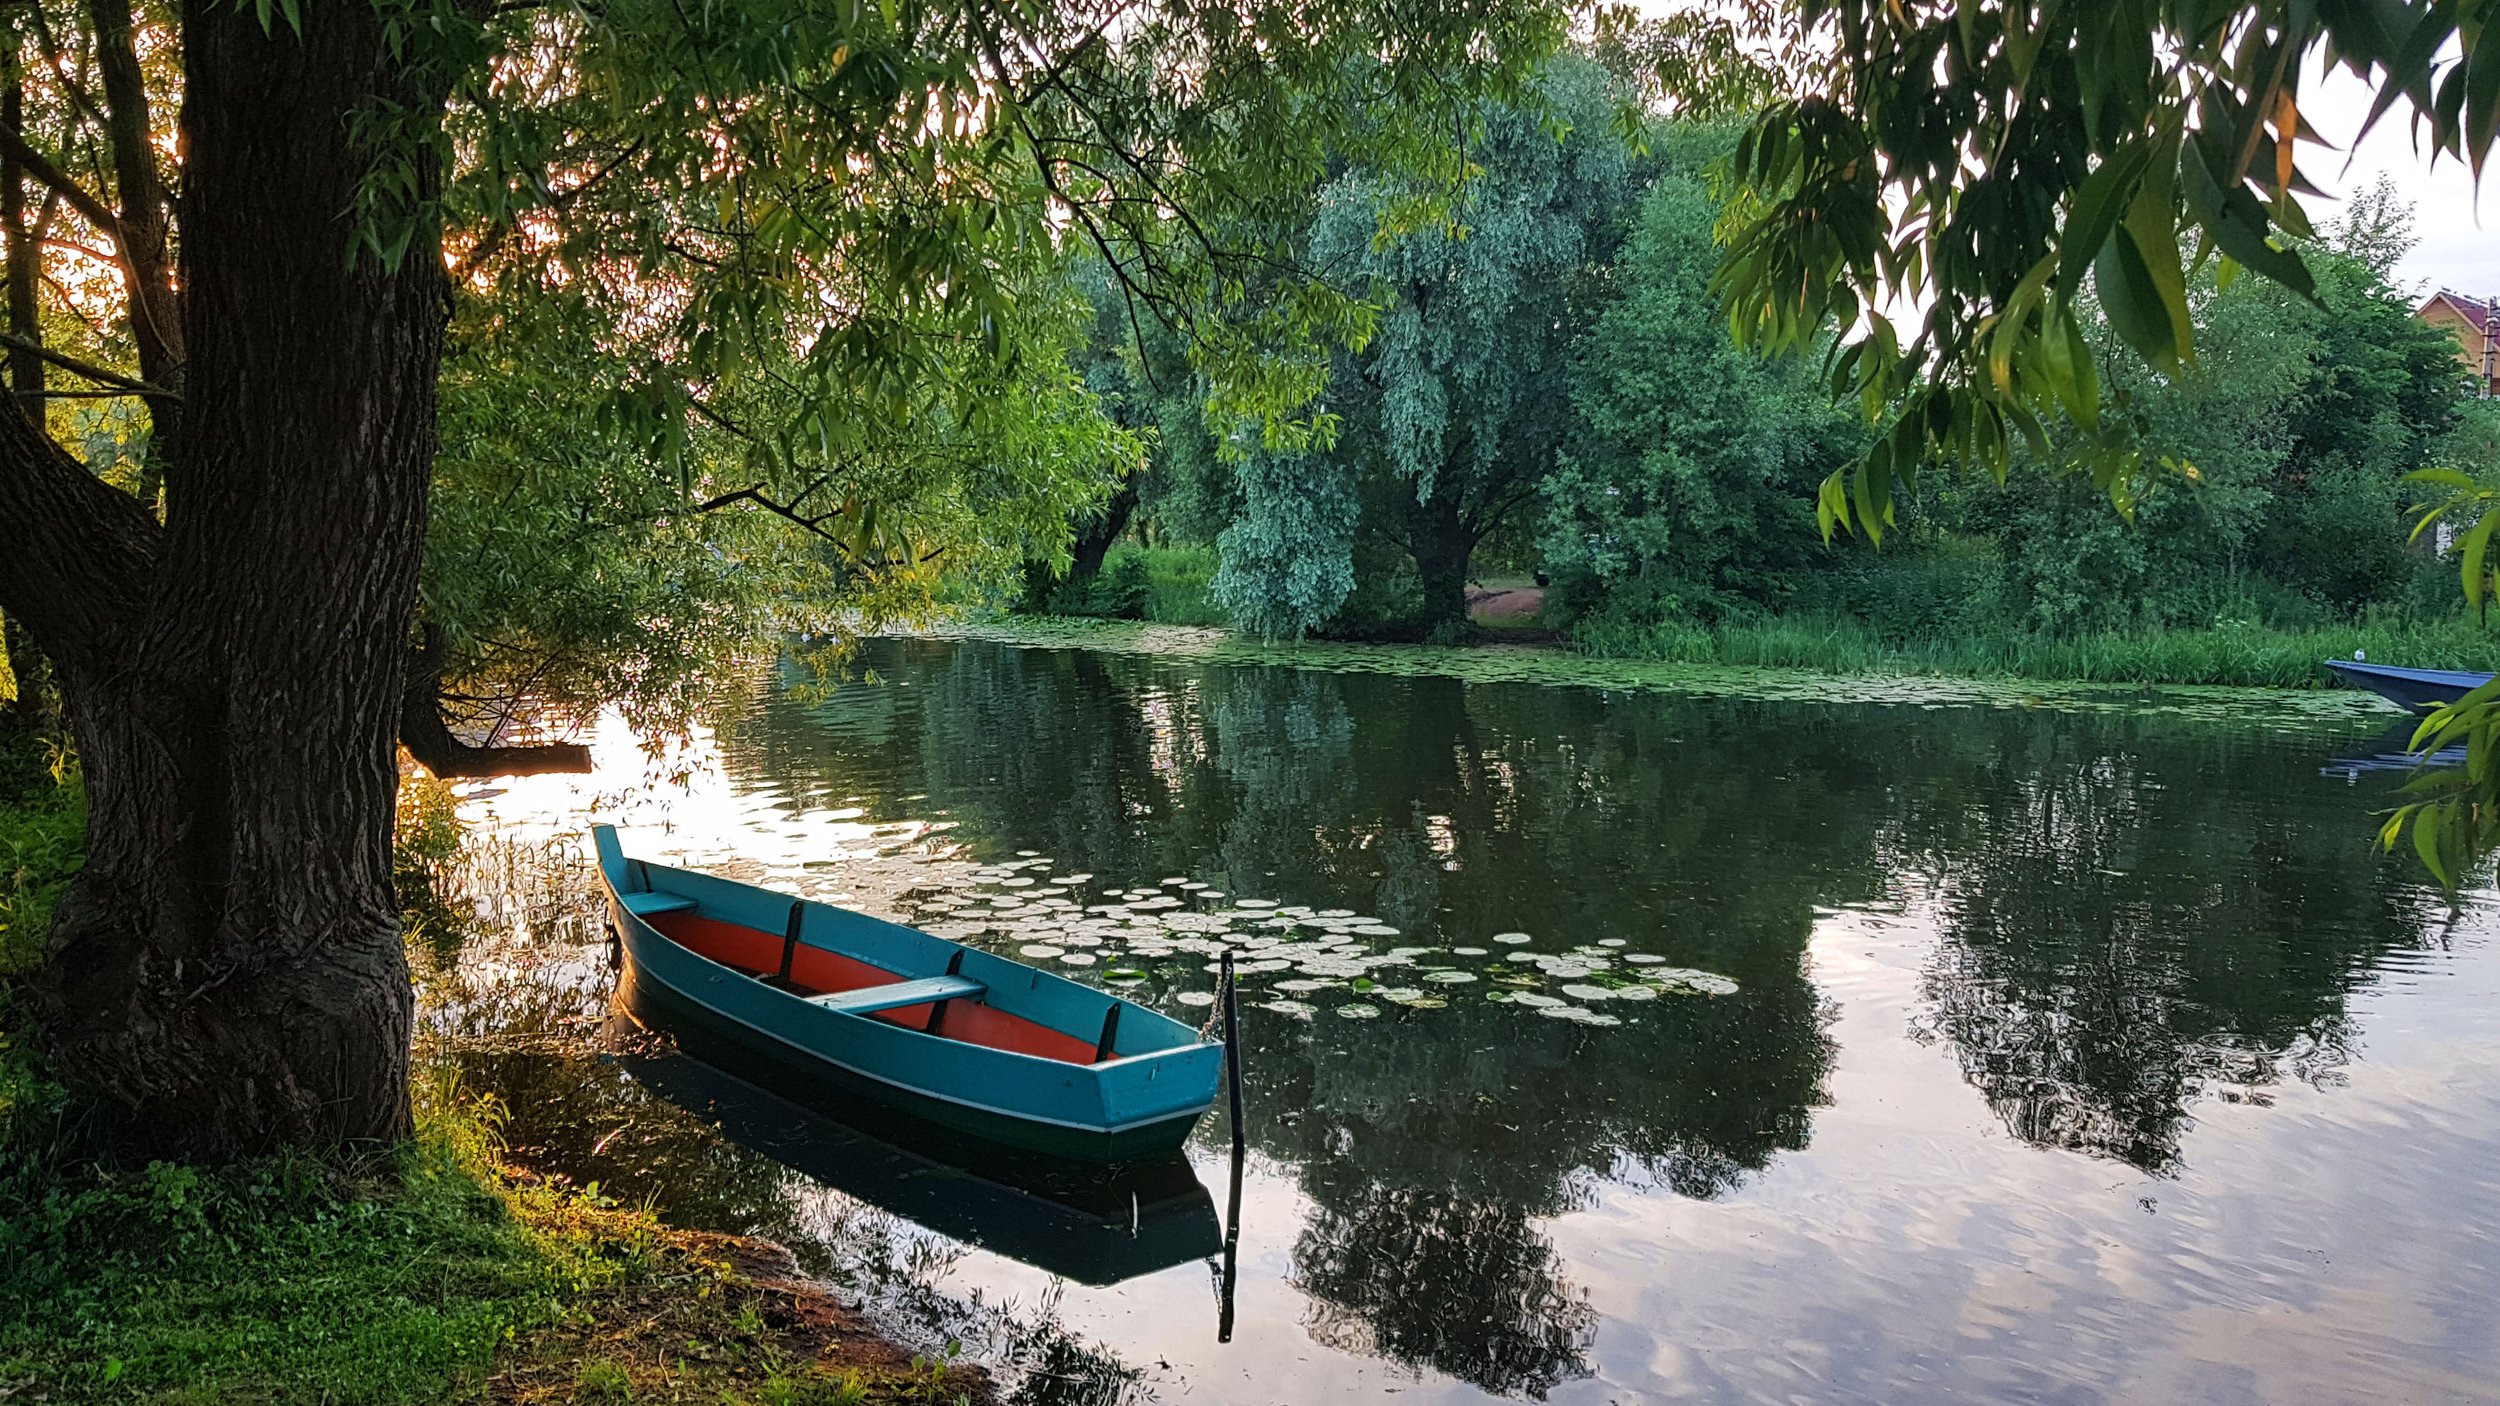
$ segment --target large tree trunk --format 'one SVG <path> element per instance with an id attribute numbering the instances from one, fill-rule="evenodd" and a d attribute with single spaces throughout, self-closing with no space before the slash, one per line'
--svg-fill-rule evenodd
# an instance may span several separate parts
<path id="1" fill-rule="evenodd" d="M 200 1159 L 400 1137 L 409 1129 L 407 1065 L 411 996 L 389 876 L 396 747 L 434 434 L 435 389 L 449 294 L 434 239 L 418 238 L 396 271 L 348 256 L 354 200 L 370 157 L 350 139 L 360 113 L 439 109 L 440 97 L 399 79 L 384 57 L 379 10 L 364 4 L 304 4 L 299 36 L 281 15 L 265 31 L 250 5 L 186 6 L 182 276 L 183 432 L 167 463 L 164 524 L 81 470 L 20 413 L 0 420 L 0 604 L 25 617 L 52 659 L 84 767 L 90 805 L 87 866 L 60 905 L 38 984 L 50 1069 L 110 1111 L 126 1146 Z M 434 183 L 429 150 L 411 150 L 424 190 Z"/>
<path id="2" fill-rule="evenodd" d="M 1410 502 L 1408 513 L 1408 541 L 1422 589 L 1422 608 L 1419 624 L 1427 633 L 1468 621 L 1466 585 L 1476 538 L 1462 519 L 1455 473 L 1439 474 L 1433 494 Z"/>
<path id="3" fill-rule="evenodd" d="M 1136 483 L 1132 479 L 1124 484 L 1096 515 L 1077 528 L 1072 546 L 1072 566 L 1068 580 L 1081 589 L 1088 588 L 1099 574 L 1109 551 L 1126 529 L 1138 502 Z"/>

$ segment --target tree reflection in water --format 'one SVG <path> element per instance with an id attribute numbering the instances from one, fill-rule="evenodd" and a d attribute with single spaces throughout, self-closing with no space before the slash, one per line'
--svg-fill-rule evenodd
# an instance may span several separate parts
<path id="1" fill-rule="evenodd" d="M 1954 813 L 1925 828 L 1906 827 L 1889 850 L 1921 852 L 1943 920 L 1921 987 L 1930 1006 L 1920 1032 L 1949 1045 L 1966 1076 L 2012 1133 L 2031 1143 L 2113 1158 L 2151 1173 L 2175 1173 L 2199 1097 L 2264 1100 L 2266 1087 L 2288 1077 L 2318 1084 L 2339 1079 L 2353 1040 L 2345 1001 L 2395 951 L 2423 945 L 2438 920 L 2405 868 L 2373 857 L 2363 812 L 2342 789 L 2321 786 L 2314 764 L 2295 749 L 2230 747 L 2228 738 L 2113 721 L 2096 728 L 2019 728 L 1998 720 L 1972 764 L 1990 784 L 1969 786 Z M 2342 823 L 2300 803 L 2304 794 L 2335 807 Z"/>
<path id="2" fill-rule="evenodd" d="M 720 734 L 730 776 L 798 812 L 859 805 L 870 822 L 940 819 L 982 860 L 1033 850 L 1122 886 L 1187 874 L 1234 895 L 1372 913 L 1404 931 L 1376 945 L 1478 946 L 1517 928 L 1548 953 L 1606 939 L 1735 979 L 1736 995 L 1612 1004 L 1624 1025 L 1583 1027 L 1484 999 L 1495 983 L 1437 988 L 1451 1003 L 1350 1022 L 1326 1011 L 1356 993 L 1318 994 L 1315 1021 L 1253 1010 L 1245 1031 L 1253 1145 L 1307 1200 L 1288 1271 L 1318 1340 L 1506 1395 L 1538 1396 L 1590 1371 L 1596 1315 L 1554 1246 L 1549 1227 L 1611 1181 L 1638 1180 L 1693 1198 L 1725 1197 L 1809 1139 L 1833 1061 L 1828 1009 L 1807 966 L 1820 914 L 1856 906 L 1905 913 L 1930 933 L 1914 1035 L 1935 1043 L 2011 1133 L 2029 1143 L 2175 1171 L 2201 1097 L 2259 1098 L 2281 1079 L 2331 1080 L 2353 1042 L 2346 999 L 2392 952 L 2421 944 L 2437 920 L 2400 865 L 2375 861 L 2354 792 L 2322 786 L 2302 750 L 2209 722 L 2169 716 L 1767 703 L 1247 667 L 972 644 L 885 641 L 864 659 L 889 685 L 845 688 L 825 702 L 772 693 Z M 620 1187 L 682 1166 L 686 1204 L 764 1227 L 796 1194 L 727 1153 L 663 1142 L 579 1164 Z M 1114 1399 L 1129 1370 L 1049 1331 L 1047 1315 L 1017 1322 L 1042 1356 L 1071 1352 L 1069 1399 Z M 1205 988 L 1197 956 L 1157 967 L 1141 997 Z M 798 1238 L 910 1254 L 907 1233 L 832 1235 L 811 1221 Z M 547 1145 L 595 1145 L 604 1111 L 544 1130 Z M 481 1068 L 477 1076 L 562 1105 L 523 1069 Z"/>
<path id="3" fill-rule="evenodd" d="M 1719 735 L 1730 723 L 1690 718 L 1677 736 L 1624 725 L 1647 706 L 1588 692 L 1473 691 L 1447 679 L 1379 679 L 1285 670 L 1166 671 L 1092 655 L 898 645 L 876 667 L 913 680 L 920 727 L 819 726 L 826 709 L 774 702 L 724 741 L 803 804 L 863 792 L 873 817 L 894 797 L 925 791 L 977 849 L 1041 849 L 1070 866 L 1138 881 L 1187 872 L 1237 892 L 1368 911 L 1405 930 L 1399 942 L 1477 944 L 1503 928 L 1534 927 L 1548 949 L 1614 937 L 1738 979 L 1738 997 L 1656 1002 L 1623 1027 L 1588 1029 L 1462 995 L 1445 1009 L 1396 1011 L 1374 1022 L 1295 1021 L 1257 1012 L 1246 1033 L 1253 1145 L 1294 1174 L 1314 1213 L 1295 1238 L 1293 1275 L 1317 1337 L 1502 1393 L 1535 1395 L 1586 1372 L 1595 1317 L 1559 1266 L 1540 1224 L 1581 1205 L 1594 1182 L 1631 1168 L 1688 1196 L 1718 1196 L 1806 1137 L 1830 1055 L 1821 1007 L 1800 966 L 1823 865 L 1781 839 L 1846 814 L 1808 784 L 1766 791 L 1724 758 L 1746 744 Z M 1863 856 L 1880 816 L 1870 808 L 1857 823 Z"/>

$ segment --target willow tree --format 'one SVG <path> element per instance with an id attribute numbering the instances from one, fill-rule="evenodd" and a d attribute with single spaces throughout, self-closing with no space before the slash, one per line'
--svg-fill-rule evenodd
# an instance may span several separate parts
<path id="1" fill-rule="evenodd" d="M 281 0 L 132 13 L 118 0 L 21 7 L 27 117 L 0 139 L 11 169 L 62 208 L 61 237 L 101 255 L 110 278 L 79 286 L 107 354 L 52 362 L 142 406 L 151 430 L 135 492 L 90 469 L 33 415 L 0 412 L 0 612 L 28 627 L 50 662 L 84 763 L 91 809 L 87 867 L 60 904 L 36 986 L 49 1066 L 132 1146 L 195 1157 L 393 1137 L 406 1131 L 410 996 L 389 882 L 390 817 L 438 437 L 447 325 L 469 299 L 515 296 L 498 260 L 536 261 L 548 288 L 597 273 L 602 350 L 626 363 L 665 349 L 653 373 L 609 398 L 608 425 L 676 479 L 681 516 L 738 493 L 748 508 L 876 550 L 877 481 L 840 479 L 845 460 L 952 402 L 944 383 L 971 365 L 1012 366 L 1036 251 L 1088 244 L 1148 307 L 1220 301 L 1265 251 L 1202 239 L 1192 211 L 1304 199 L 1327 152 L 1352 148 L 1427 170 L 1450 164 L 1433 124 L 1481 83 L 1501 84 L 1559 39 L 1559 16 L 1538 7 L 1087 6 L 845 3 L 466 5 L 443 0 Z M 1262 371 L 1261 337 L 1339 334 L 1348 304 L 1315 284 L 1204 343 L 1238 403 L 1290 419 L 1308 378 Z M 685 453 L 698 421 L 739 438 L 738 458 Z M 1401 118 L 1353 129 L 1358 93 Z"/>
<path id="2" fill-rule="evenodd" d="M 1280 455 L 1263 449 L 1238 467 L 1242 514 L 1223 534 L 1218 594 L 1253 623 L 1288 634 L 1326 621 L 1353 587 L 1354 534 L 1368 499 L 1375 529 L 1411 559 L 1421 590 L 1420 626 L 1428 630 L 1465 622 L 1465 585 L 1477 545 L 1532 504 L 1569 431 L 1571 409 L 1565 374 L 1573 342 L 1591 319 L 1621 217 L 1637 197 L 1637 154 L 1622 125 L 1632 95 L 1595 64 L 1576 57 L 1555 62 L 1519 101 L 1486 104 L 1468 118 L 1470 175 L 1449 221 L 1415 222 L 1412 190 L 1401 174 L 1356 165 L 1321 192 L 1306 238 L 1307 258 L 1380 304 L 1378 326 L 1360 349 L 1339 357 L 1325 402 L 1341 423 L 1334 440 Z"/>

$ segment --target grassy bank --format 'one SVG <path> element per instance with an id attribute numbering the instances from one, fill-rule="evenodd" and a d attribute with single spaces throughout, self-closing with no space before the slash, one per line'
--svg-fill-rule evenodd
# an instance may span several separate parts
<path id="1" fill-rule="evenodd" d="M 1681 619 L 1637 620 L 1602 612 L 1570 623 L 1562 638 L 1569 649 L 1587 658 L 1669 664 L 1799 669 L 1828 674 L 1990 678 L 2105 684 L 2196 685 L 2313 688 L 2328 683 L 2320 661 L 2361 651 L 2374 660 L 2417 667 L 2500 671 L 2500 632 L 2460 615 L 2316 624 L 2241 622 L 2205 627 L 2137 628 L 2049 636 L 1987 626 L 1984 611 L 1950 611 L 1906 629 L 1880 628 L 1859 615 L 1835 611 L 1734 619 L 1708 626 Z M 1089 593 L 1056 595 L 1043 618 L 1116 618 L 1171 625 L 1222 626 L 1227 622 L 1209 592 L 1218 560 L 1212 547 L 1116 548 Z M 1526 618 L 1479 632 L 1485 644 L 1540 631 L 1552 622 Z"/>
<path id="2" fill-rule="evenodd" d="M 410 1144 L 351 1163 L 285 1156 L 207 1172 L 163 1163 L 112 1167 L 82 1155 L 78 1109 L 44 1074 L 27 1038 L 24 981 L 52 902 L 77 863 L 81 810 L 74 781 L 0 795 L 0 1065 L 0 1400 L 55 1402 L 431 1403 L 476 1401 L 767 1406 L 988 1401 L 984 1378 L 902 1353 L 821 1292 L 785 1276 L 786 1259 L 765 1243 L 682 1232 L 587 1189 L 547 1183 L 503 1157 L 496 1101 L 423 1076 L 415 1095 L 419 1134 Z"/>
<path id="3" fill-rule="evenodd" d="M 1707 628 L 1675 621 L 1633 625 L 1591 619 L 1571 632 L 1572 647 L 1594 657 L 1674 663 L 1799 668 L 1835 673 L 1999 677 L 2099 683 L 2311 687 L 2327 683 L 2320 661 L 2365 651 L 2370 659 L 2416 667 L 2500 671 L 2500 632 L 2486 631 L 2467 619 L 2289 628 L 2250 624 L 2211 628 L 2100 632 L 2063 637 L 2009 633 L 1936 638 L 1888 638 L 1850 616 L 1787 616 L 1727 623 Z"/>
<path id="4" fill-rule="evenodd" d="M 1218 625 L 1225 620 L 1212 595 L 1212 583 L 1219 562 L 1215 548 L 1204 546 L 1143 547 L 1123 542 L 1108 554 L 1098 575 L 1083 587 L 1064 581 L 1037 602 L 1037 613 L 1074 618 L 1118 618 L 1179 625 Z"/>

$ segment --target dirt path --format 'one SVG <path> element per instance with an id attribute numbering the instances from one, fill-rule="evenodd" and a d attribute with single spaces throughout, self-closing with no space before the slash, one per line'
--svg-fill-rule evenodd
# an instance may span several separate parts
<path id="1" fill-rule="evenodd" d="M 1467 601 L 1470 618 L 1477 622 L 1492 625 L 1516 624 L 1541 614 L 1546 590 L 1542 587 L 1478 588 L 1467 591 Z"/>

